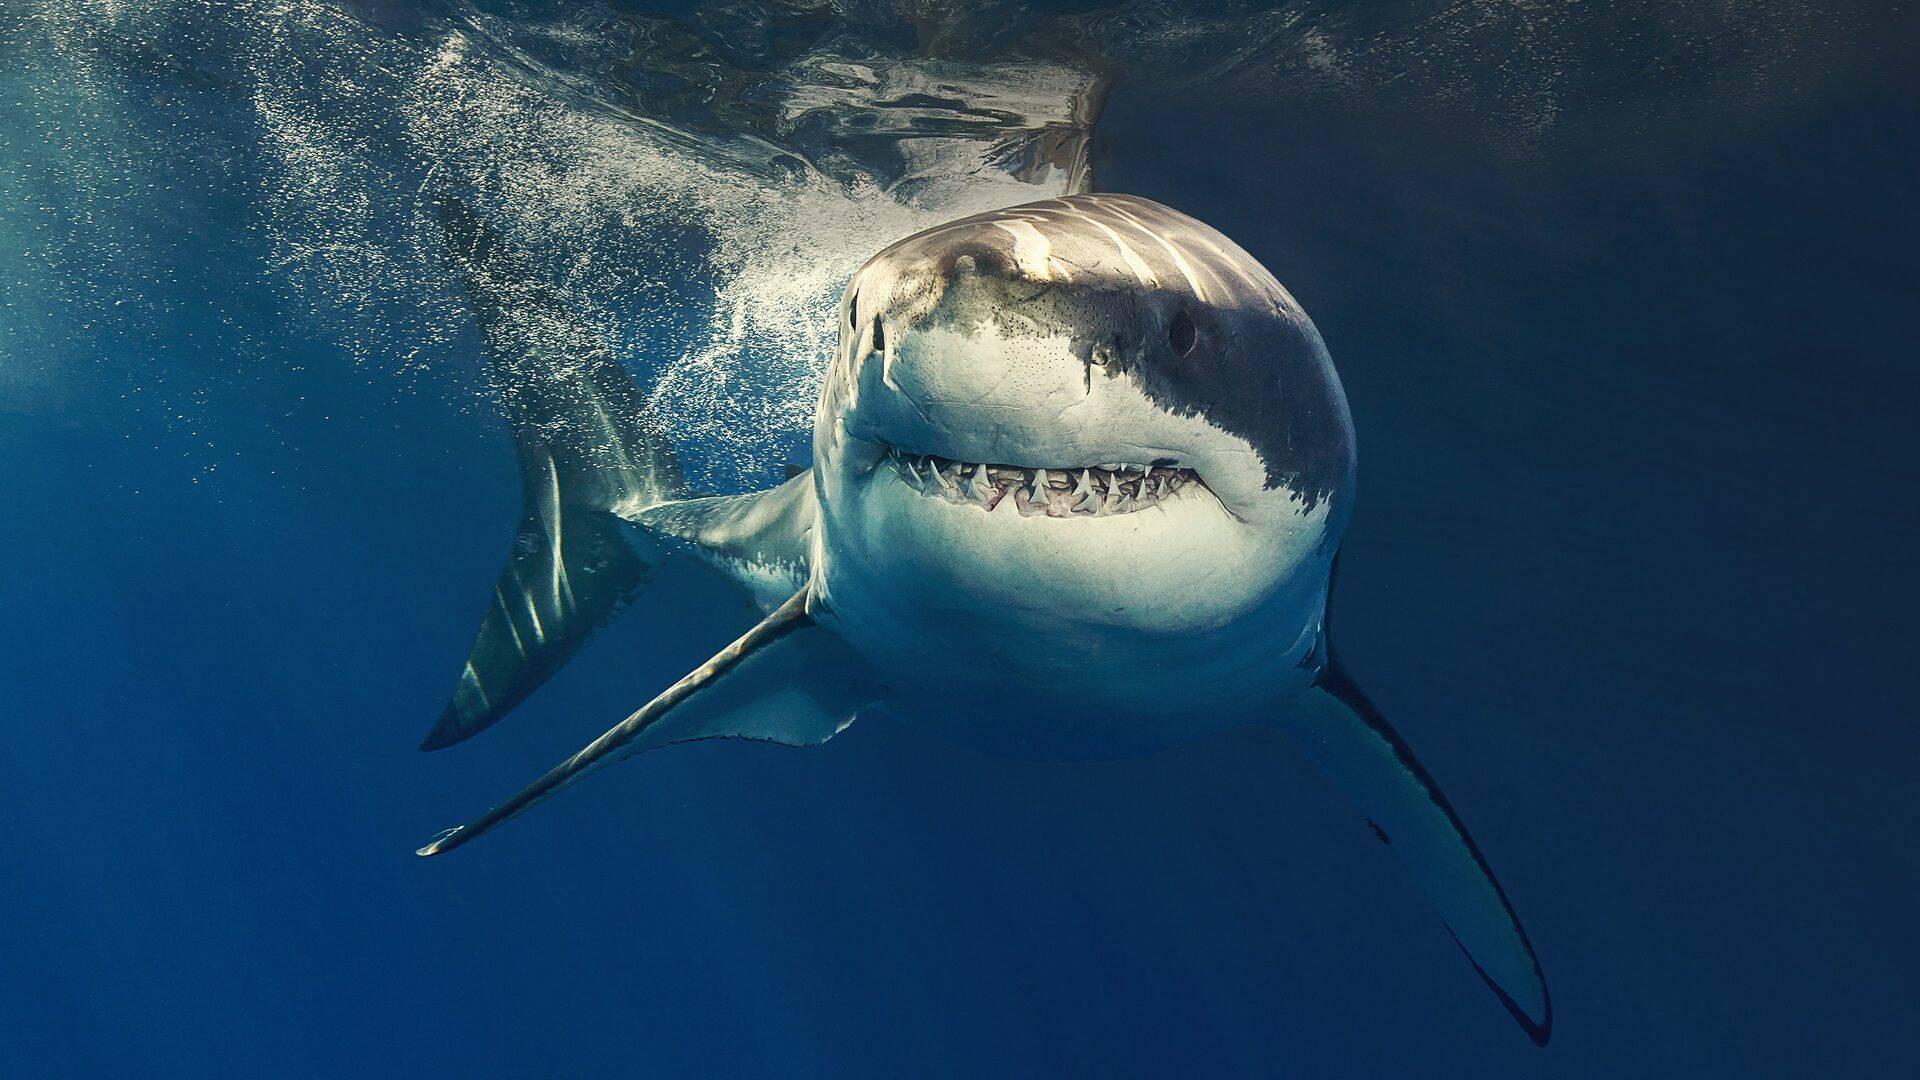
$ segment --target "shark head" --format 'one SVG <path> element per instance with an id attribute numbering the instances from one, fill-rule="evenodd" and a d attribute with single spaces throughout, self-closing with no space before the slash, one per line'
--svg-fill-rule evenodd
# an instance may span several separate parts
<path id="1" fill-rule="evenodd" d="M 1088 194 L 1049 200 L 959 220 L 904 239 L 875 255 L 852 279 L 840 309 L 840 341 L 815 420 L 815 472 L 821 507 L 815 592 L 867 652 L 935 650 L 977 667 L 955 678 L 954 693 L 1011 668 L 1104 709 L 1113 679 L 1136 686 L 1122 704 L 1153 710 L 1162 706 L 1140 665 L 1221 667 L 1216 649 L 1239 649 L 1233 663 L 1249 667 L 1284 661 L 1317 619 L 1328 567 L 1350 505 L 1355 443 L 1344 394 L 1319 334 L 1295 301 L 1258 262 L 1219 232 L 1180 212 L 1138 197 Z M 1191 686 L 1178 707 L 1192 713 Z"/>

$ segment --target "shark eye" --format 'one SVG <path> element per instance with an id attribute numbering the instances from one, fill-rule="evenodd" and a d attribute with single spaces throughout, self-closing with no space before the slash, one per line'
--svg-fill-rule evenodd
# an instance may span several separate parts
<path id="1" fill-rule="evenodd" d="M 1182 311 L 1170 323 L 1168 331 L 1169 344 L 1176 356 L 1184 358 L 1192 352 L 1197 339 L 1196 327 L 1190 317 Z"/>

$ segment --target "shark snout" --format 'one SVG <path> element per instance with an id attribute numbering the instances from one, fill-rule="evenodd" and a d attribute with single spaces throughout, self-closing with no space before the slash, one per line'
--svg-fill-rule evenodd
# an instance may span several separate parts
<path id="1" fill-rule="evenodd" d="M 1099 411 L 1085 373 L 1087 365 L 1074 354 L 1071 339 L 1035 334 L 1008 335 L 992 324 L 968 326 L 936 320 L 889 329 L 882 348 L 869 354 L 860 368 L 857 427 L 891 443 L 964 460 L 1017 460 L 1034 457 L 1053 461 L 1082 439 Z"/>

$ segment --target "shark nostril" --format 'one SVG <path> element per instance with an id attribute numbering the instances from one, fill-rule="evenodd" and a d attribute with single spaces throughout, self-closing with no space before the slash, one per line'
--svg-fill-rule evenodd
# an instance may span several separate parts
<path id="1" fill-rule="evenodd" d="M 883 326 L 881 321 L 877 316 L 873 322 L 872 337 L 872 352 L 885 352 L 885 342 Z"/>

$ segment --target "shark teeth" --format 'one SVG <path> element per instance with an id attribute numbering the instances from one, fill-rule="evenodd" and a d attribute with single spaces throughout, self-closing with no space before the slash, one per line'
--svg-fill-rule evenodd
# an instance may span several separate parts
<path id="1" fill-rule="evenodd" d="M 1099 495 L 1094 490 L 1091 479 L 1091 469 L 1082 469 L 1073 492 L 1074 501 L 1069 508 L 1072 513 L 1097 513 L 1101 502 Z"/>
<path id="2" fill-rule="evenodd" d="M 986 502 L 990 500 L 995 490 L 988 478 L 988 468 L 983 465 L 975 465 L 963 491 L 966 498 L 973 501 Z"/>
<path id="3" fill-rule="evenodd" d="M 944 493 L 951 494 L 957 493 L 957 487 L 942 470 L 939 459 L 934 459 L 929 463 L 935 480 Z M 959 470 L 956 465 L 955 474 L 958 475 Z"/>
<path id="4" fill-rule="evenodd" d="M 1129 513 L 1162 504 L 1187 485 L 1200 480 L 1191 469 L 1117 462 L 1069 467 L 1027 467 L 958 461 L 934 455 L 911 454 L 891 447 L 887 456 L 900 478 L 922 493 L 996 512 L 1006 502 L 1021 516 L 1107 516 Z"/>

